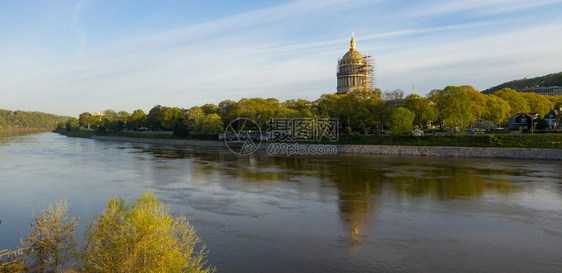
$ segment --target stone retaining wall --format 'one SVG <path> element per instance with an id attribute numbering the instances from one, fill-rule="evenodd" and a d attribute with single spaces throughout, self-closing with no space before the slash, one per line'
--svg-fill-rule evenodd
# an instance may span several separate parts
<path id="1" fill-rule="evenodd" d="M 542 149 L 520 148 L 484 148 L 462 147 L 436 147 L 414 146 L 395 146 L 361 145 L 335 145 L 339 154 L 340 153 L 371 154 L 402 155 L 431 156 L 450 157 L 500 158 L 521 159 L 562 160 L 562 149 Z M 185 146 L 208 147 L 219 147 L 226 148 L 225 143 L 221 141 L 193 140 L 161 139 L 121 137 L 100 136 L 91 137 L 97 140 L 155 144 Z M 259 149 L 267 149 L 267 143 L 262 143 Z M 308 145 L 317 145 L 315 144 L 302 144 L 303 146 Z"/>

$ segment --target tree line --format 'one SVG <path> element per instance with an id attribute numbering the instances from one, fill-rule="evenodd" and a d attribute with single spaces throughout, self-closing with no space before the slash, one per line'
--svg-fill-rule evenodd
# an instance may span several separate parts
<path id="1" fill-rule="evenodd" d="M 57 126 L 58 123 L 67 121 L 68 117 L 60 116 L 52 114 L 43 113 L 39 112 L 34 112 L 18 111 L 4 110 L 0 109 L 0 131 L 4 131 L 19 130 L 33 128 L 51 129 Z"/>
<path id="2" fill-rule="evenodd" d="M 373 90 L 369 88 L 359 88 L 346 94 L 325 94 L 316 100 L 293 99 L 282 102 L 274 98 L 244 98 L 238 101 L 224 100 L 217 105 L 207 104 L 186 109 L 175 107 L 155 106 L 146 114 L 141 108 L 132 112 L 107 110 L 101 114 L 81 113 L 78 119 L 73 118 L 60 125 L 68 130 L 90 129 L 105 132 L 128 130 L 172 130 L 176 135 L 184 136 L 190 133 L 222 133 L 226 124 L 238 118 L 250 118 L 264 127 L 271 118 L 338 118 L 344 133 L 349 133 L 353 131 L 367 133 L 377 132 L 388 129 L 398 132 L 408 132 L 415 128 L 422 128 L 428 125 L 436 126 L 442 129 L 451 128 L 462 128 L 487 126 L 493 128 L 506 122 L 508 118 L 520 112 L 537 112 L 542 116 L 554 109 L 562 106 L 562 96 L 545 96 L 532 93 L 523 93 L 507 88 L 488 95 L 475 90 L 472 86 L 464 85 L 432 90 L 426 97 L 412 94 L 405 97 L 402 90 L 387 91 Z"/>
<path id="3" fill-rule="evenodd" d="M 488 89 L 483 92 L 486 93 L 492 93 L 495 91 L 501 90 L 505 88 L 518 89 L 522 89 L 533 88 L 537 86 L 547 86 L 545 87 L 554 86 L 562 86 L 562 72 L 558 72 L 560 73 L 555 73 L 533 78 L 528 79 L 526 78 L 503 83 L 497 86 Z"/>

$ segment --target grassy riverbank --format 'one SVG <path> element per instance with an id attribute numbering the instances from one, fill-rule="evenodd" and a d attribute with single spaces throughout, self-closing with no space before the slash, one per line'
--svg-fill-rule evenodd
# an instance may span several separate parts
<path id="1" fill-rule="evenodd" d="M 502 148 L 551 148 L 558 149 L 562 148 L 562 134 L 496 134 L 470 135 L 462 134 L 455 135 L 419 136 L 421 137 L 393 135 L 340 135 L 338 141 L 332 142 L 325 140 L 320 143 L 325 144 L 358 145 L 379 145 L 402 146 L 436 146 L 459 147 L 479 147 Z M 87 138 L 97 135 L 121 137 L 164 139 L 214 140 L 218 139 L 216 134 L 207 135 L 203 134 L 194 134 L 187 137 L 181 138 L 172 134 L 158 133 L 140 133 L 132 132 L 102 133 L 84 130 L 67 132 L 65 129 L 57 129 L 55 132 L 72 137 L 80 137 Z M 313 143 L 311 142 L 301 142 L 304 143 Z"/>

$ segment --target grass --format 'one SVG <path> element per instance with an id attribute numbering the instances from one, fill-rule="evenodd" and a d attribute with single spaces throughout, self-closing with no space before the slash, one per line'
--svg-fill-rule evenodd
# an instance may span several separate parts
<path id="1" fill-rule="evenodd" d="M 334 142 L 324 139 L 318 143 L 323 144 L 362 145 L 381 145 L 404 146 L 440 146 L 463 147 L 482 147 L 505 148 L 562 148 L 562 134 L 554 134 L 550 133 L 542 134 L 507 134 L 503 132 L 499 134 L 483 134 L 475 135 L 459 134 L 455 135 L 451 134 L 441 135 L 427 135 L 418 137 L 407 135 L 361 135 L 357 134 L 345 135 L 340 135 L 338 141 Z M 102 133 L 91 131 L 76 131 L 68 132 L 63 129 L 57 129 L 55 132 L 72 137 L 83 137 L 88 138 L 95 135 L 100 135 L 122 137 L 169 139 L 213 140 L 218 140 L 217 134 L 191 134 L 186 137 L 178 137 L 172 134 L 152 133 L 121 132 L 113 133 Z M 301 143 L 317 143 L 315 142 L 298 142 Z"/>
<path id="2" fill-rule="evenodd" d="M 335 144 L 373 145 L 413 146 L 440 146 L 463 147 L 483 147 L 506 148 L 562 148 L 562 134 L 537 134 L 533 135 L 527 134 L 493 134 L 471 135 L 462 134 L 460 135 L 451 135 L 423 136 L 417 137 L 406 135 L 360 135 L 359 138 L 355 135 L 341 135 Z M 330 141 L 322 141 L 323 144 L 328 144 Z"/>

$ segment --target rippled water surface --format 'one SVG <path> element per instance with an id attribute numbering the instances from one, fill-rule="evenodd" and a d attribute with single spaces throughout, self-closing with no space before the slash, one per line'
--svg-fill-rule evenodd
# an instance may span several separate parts
<path id="1" fill-rule="evenodd" d="M 71 214 L 86 219 L 102 211 L 111 196 L 121 196 L 128 200 L 139 197 L 145 190 L 151 190 L 176 213 L 186 213 L 210 251 L 209 262 L 218 267 L 219 272 L 378 272 L 401 271 L 432 272 L 470 271 L 485 272 L 559 272 L 562 265 L 562 162 L 485 159 L 462 159 L 429 157 L 362 155 L 310 156 L 269 156 L 261 152 L 242 158 L 222 149 L 209 149 L 94 141 L 89 139 L 69 138 L 52 133 L 0 134 L 0 249 L 17 248 L 21 237 L 27 234 L 32 213 L 45 203 L 66 197 L 71 203 Z"/>

